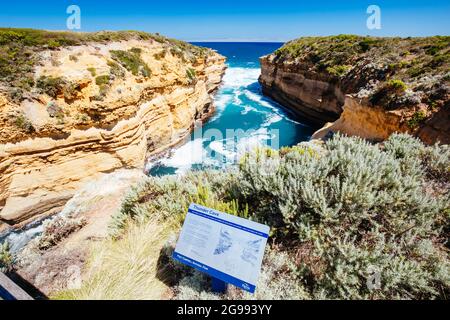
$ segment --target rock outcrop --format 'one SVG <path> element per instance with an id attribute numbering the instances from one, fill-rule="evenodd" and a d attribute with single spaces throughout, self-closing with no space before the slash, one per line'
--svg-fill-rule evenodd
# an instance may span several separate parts
<path id="1" fill-rule="evenodd" d="M 262 86 L 263 93 L 280 103 L 301 120 L 323 128 L 314 134 L 312 138 L 323 138 L 330 132 L 340 132 L 350 135 L 356 135 L 375 141 L 384 140 L 395 132 L 407 132 L 418 137 L 426 143 L 431 144 L 438 142 L 445 144 L 450 144 L 450 77 L 448 70 L 450 53 L 450 37 L 408 38 L 376 38 L 342 35 L 333 37 L 302 38 L 288 43 L 274 53 L 260 59 L 262 71 L 259 80 Z"/>
<path id="2" fill-rule="evenodd" d="M 218 87 L 225 69 L 225 58 L 211 50 L 203 50 L 198 55 L 182 51 L 187 49 L 166 41 L 128 39 L 130 40 L 101 42 L 41 51 L 34 73 L 35 81 L 41 84 L 41 90 L 33 89 L 32 95 L 17 103 L 10 98 L 5 88 L 0 90 L 0 229 L 10 226 L 19 226 L 36 219 L 56 212 L 86 183 L 120 168 L 143 168 L 145 159 L 178 143 L 190 133 L 197 121 L 203 120 L 214 111 L 212 94 Z M 135 70 L 131 60 L 135 58 L 140 64 Z M 126 57 L 121 61 L 121 55 Z"/>
<path id="3" fill-rule="evenodd" d="M 264 94 L 272 98 L 284 106 L 297 117 L 304 119 L 313 124 L 320 126 L 327 122 L 335 121 L 342 112 L 342 107 L 344 103 L 345 97 L 340 88 L 335 83 L 329 82 L 331 80 L 318 74 L 305 72 L 297 65 L 293 63 L 288 63 L 278 64 L 275 60 L 274 54 L 261 58 L 261 75 L 259 79 Z"/>
<path id="4" fill-rule="evenodd" d="M 313 134 L 312 139 L 323 139 L 331 132 L 342 132 L 348 135 L 357 136 L 374 141 L 381 141 L 387 139 L 392 133 L 399 132 L 404 132 L 408 131 L 408 127 L 402 121 L 402 115 L 396 111 L 387 111 L 381 108 L 371 106 L 366 102 L 347 96 L 343 107 L 343 111 L 338 120 L 326 124 L 320 129 Z"/>

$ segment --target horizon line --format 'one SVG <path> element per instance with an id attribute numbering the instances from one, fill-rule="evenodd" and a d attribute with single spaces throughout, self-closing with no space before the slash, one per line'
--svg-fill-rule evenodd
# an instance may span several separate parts
<path id="1" fill-rule="evenodd" d="M 181 40 L 183 41 L 193 43 L 285 43 L 289 41 L 291 40 L 284 40 L 286 41 L 280 40 L 265 40 L 237 39 L 230 40 L 224 39 L 203 40 L 193 39 L 195 40 Z"/>

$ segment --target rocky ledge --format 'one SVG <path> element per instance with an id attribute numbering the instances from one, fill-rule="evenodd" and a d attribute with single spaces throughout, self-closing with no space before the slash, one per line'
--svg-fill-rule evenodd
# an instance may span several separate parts
<path id="1" fill-rule="evenodd" d="M 438 142 L 450 144 L 450 104 L 449 100 L 450 62 L 450 37 L 406 38 L 377 38 L 348 35 L 330 37 L 314 37 L 302 38 L 289 42 L 272 54 L 261 58 L 262 73 L 260 79 L 264 93 L 280 103 L 300 119 L 322 128 L 312 137 L 321 139 L 330 132 L 342 132 L 349 135 L 355 135 L 376 141 L 383 140 L 395 132 L 407 132 L 419 137 L 425 142 L 430 144 Z"/>
<path id="2" fill-rule="evenodd" d="M 214 51 L 156 35 L 137 32 L 107 32 L 88 34 L 63 33 L 16 29 L 0 29 L 0 145 L 0 232 L 12 226 L 16 227 L 59 211 L 81 186 L 119 168 L 143 168 L 147 157 L 170 147 L 188 136 L 196 122 L 203 120 L 214 111 L 212 93 L 219 87 L 225 68 L 225 58 Z M 14 57 L 9 52 L 16 52 Z"/>

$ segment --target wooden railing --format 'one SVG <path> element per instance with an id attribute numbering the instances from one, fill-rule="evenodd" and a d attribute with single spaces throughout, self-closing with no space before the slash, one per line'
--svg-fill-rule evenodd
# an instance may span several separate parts
<path id="1" fill-rule="evenodd" d="M 0 300 L 33 300 L 33 298 L 21 288 L 16 284 L 8 277 L 4 274 L 0 272 Z"/>

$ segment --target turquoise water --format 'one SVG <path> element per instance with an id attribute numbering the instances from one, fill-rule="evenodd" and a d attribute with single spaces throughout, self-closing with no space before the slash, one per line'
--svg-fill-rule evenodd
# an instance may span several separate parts
<path id="1" fill-rule="evenodd" d="M 212 48 L 227 57 L 228 68 L 224 77 L 222 86 L 215 96 L 216 111 L 212 118 L 202 126 L 196 128 L 187 142 L 183 145 L 171 151 L 163 158 L 150 161 L 147 165 L 148 174 L 156 176 L 182 173 L 190 169 L 219 168 L 235 163 L 243 153 L 254 148 L 259 145 L 265 145 L 277 149 L 284 146 L 291 146 L 309 139 L 314 129 L 294 119 L 277 103 L 262 95 L 258 79 L 260 74 L 259 57 L 272 52 L 283 44 L 277 43 L 199 43 L 198 45 Z"/>

